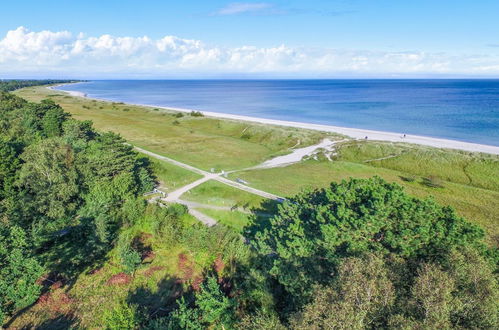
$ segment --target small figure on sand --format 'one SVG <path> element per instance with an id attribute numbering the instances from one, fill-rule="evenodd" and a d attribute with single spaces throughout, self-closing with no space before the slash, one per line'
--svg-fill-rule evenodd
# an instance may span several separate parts
<path id="1" fill-rule="evenodd" d="M 368 136 L 365 136 L 365 140 L 369 139 L 368 138 Z"/>
<path id="2" fill-rule="evenodd" d="M 406 134 L 403 134 L 403 138 L 406 138 Z"/>

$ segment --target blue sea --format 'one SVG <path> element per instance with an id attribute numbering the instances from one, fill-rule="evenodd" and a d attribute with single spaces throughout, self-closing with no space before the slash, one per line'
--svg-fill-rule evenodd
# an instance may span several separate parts
<path id="1" fill-rule="evenodd" d="M 499 146 L 499 80 L 150 80 L 96 80 L 77 84 L 61 86 L 60 89 L 83 92 L 90 97 L 120 102 L 184 108 L 273 119 L 368 129 L 443 138 Z"/>

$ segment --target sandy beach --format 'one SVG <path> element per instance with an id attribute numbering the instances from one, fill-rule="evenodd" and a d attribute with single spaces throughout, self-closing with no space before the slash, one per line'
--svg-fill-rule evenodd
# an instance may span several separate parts
<path id="1" fill-rule="evenodd" d="M 76 91 L 69 91 L 57 89 L 55 88 L 66 85 L 68 84 L 60 84 L 58 85 L 47 87 L 48 89 L 56 91 L 62 91 L 69 94 L 69 95 L 77 97 L 86 97 L 88 96 L 84 93 Z M 73 84 L 77 84 L 75 83 L 70 83 Z"/>
<path id="2" fill-rule="evenodd" d="M 156 108 L 189 113 L 193 111 L 200 111 L 204 116 L 210 117 L 274 125 L 291 127 L 314 130 L 341 134 L 354 139 L 362 139 L 382 141 L 411 143 L 439 148 L 454 149 L 472 152 L 479 152 L 499 155 L 499 147 L 495 146 L 465 142 L 453 140 L 413 135 L 406 134 L 405 137 L 403 132 L 399 133 L 387 132 L 371 130 L 316 124 L 279 120 L 269 119 L 238 115 L 191 109 L 140 104 L 130 104 L 150 108 Z M 73 91 L 68 91 L 56 88 L 67 84 L 52 86 L 46 88 L 67 93 L 72 96 L 89 98 L 85 93 Z M 104 99 L 90 98 L 102 101 L 113 102 L 113 101 Z"/>

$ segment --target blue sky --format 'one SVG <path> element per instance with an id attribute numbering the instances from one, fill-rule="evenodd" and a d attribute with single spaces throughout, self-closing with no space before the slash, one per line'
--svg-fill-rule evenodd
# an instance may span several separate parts
<path id="1" fill-rule="evenodd" d="M 30 76 L 121 77 L 169 77 L 266 76 L 286 77 L 405 76 L 409 77 L 432 76 L 499 76 L 499 1 L 487 0 L 405 0 L 378 0 L 238 1 L 92 0 L 79 1 L 71 0 L 26 0 L 3 2 L 0 14 L 0 75 Z M 166 46 L 160 41 L 169 36 Z"/>

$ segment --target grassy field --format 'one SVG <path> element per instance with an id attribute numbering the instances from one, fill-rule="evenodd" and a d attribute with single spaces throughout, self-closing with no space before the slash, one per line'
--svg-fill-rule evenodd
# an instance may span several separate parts
<path id="1" fill-rule="evenodd" d="M 453 150 L 446 150 L 400 143 L 352 141 L 343 143 L 339 151 L 338 160 L 367 164 L 376 167 L 386 168 L 425 177 L 433 176 L 448 181 L 491 190 L 499 191 L 499 156 Z M 379 160 L 374 159 L 386 158 Z"/>
<path id="2" fill-rule="evenodd" d="M 181 196 L 181 199 L 195 202 L 203 204 L 208 204 L 217 206 L 234 207 L 238 207 L 246 209 L 258 208 L 265 199 L 264 198 L 238 189 L 213 180 L 210 180 L 194 188 Z"/>
<path id="3" fill-rule="evenodd" d="M 201 177 L 201 175 L 195 173 L 182 168 L 160 160 L 150 157 L 146 155 L 142 155 L 150 161 L 151 167 L 160 185 L 159 188 L 167 192 L 172 191 L 193 182 Z"/>
<path id="4" fill-rule="evenodd" d="M 317 143 L 328 134 L 310 130 L 264 125 L 260 124 L 200 117 L 194 117 L 185 113 L 181 118 L 178 112 L 129 105 L 121 103 L 106 102 L 68 96 L 64 93 L 42 87 L 20 89 L 14 93 L 30 101 L 38 101 L 48 98 L 52 99 L 75 117 L 82 120 L 92 120 L 96 128 L 101 131 L 113 131 L 120 134 L 131 143 L 138 146 L 206 170 L 213 168 L 227 170 L 244 168 L 258 164 L 274 156 L 286 153 L 290 147 L 297 145 L 305 146 Z"/>
<path id="5" fill-rule="evenodd" d="M 210 209 L 198 209 L 203 213 L 215 219 L 220 223 L 233 229 L 237 232 L 242 233 L 245 226 L 249 222 L 250 214 L 245 213 L 237 211 L 216 210 Z"/>

